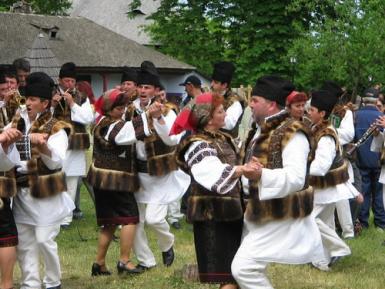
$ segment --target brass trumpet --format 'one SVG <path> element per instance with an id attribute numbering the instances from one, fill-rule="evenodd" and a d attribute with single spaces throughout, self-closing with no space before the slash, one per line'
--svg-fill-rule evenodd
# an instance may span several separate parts
<path id="1" fill-rule="evenodd" d="M 18 90 L 14 90 L 9 101 L 10 105 L 14 107 L 18 108 L 22 107 L 26 105 L 26 97 L 21 95 Z"/>

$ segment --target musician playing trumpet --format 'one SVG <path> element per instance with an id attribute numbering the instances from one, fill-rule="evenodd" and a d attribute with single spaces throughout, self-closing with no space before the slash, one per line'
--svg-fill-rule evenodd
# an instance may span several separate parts
<path id="1" fill-rule="evenodd" d="M 66 174 L 67 191 L 74 202 L 75 199 L 77 186 L 79 178 L 86 175 L 86 151 L 90 145 L 90 140 L 89 135 L 86 130 L 86 126 L 94 122 L 94 115 L 92 107 L 86 94 L 78 91 L 75 86 L 77 74 L 75 64 L 71 62 L 63 64 L 60 70 L 59 77 L 59 83 L 56 94 L 52 97 L 52 108 L 55 118 L 71 123 L 74 128 L 74 132 L 69 139 L 69 145 L 63 168 L 63 170 Z M 72 221 L 72 214 L 62 222 L 62 228 L 68 227 Z"/>

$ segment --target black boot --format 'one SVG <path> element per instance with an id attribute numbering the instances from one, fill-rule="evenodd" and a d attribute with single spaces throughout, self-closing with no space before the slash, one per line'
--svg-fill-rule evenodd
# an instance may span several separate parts
<path id="1" fill-rule="evenodd" d="M 173 247 L 171 247 L 168 251 L 164 252 L 162 252 L 163 264 L 168 267 L 169 266 L 171 266 L 173 262 L 175 257 Z"/>

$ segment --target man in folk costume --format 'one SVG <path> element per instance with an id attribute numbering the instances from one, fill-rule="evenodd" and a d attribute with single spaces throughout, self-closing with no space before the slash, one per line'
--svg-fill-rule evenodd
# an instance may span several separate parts
<path id="1" fill-rule="evenodd" d="M 355 133 L 353 115 L 353 108 L 351 103 L 343 103 L 341 98 L 346 94 L 336 82 L 328 80 L 330 81 L 325 81 L 320 90 L 325 90 L 331 92 L 338 101 L 331 114 L 330 119 L 332 124 L 336 130 L 339 140 L 340 145 L 344 147 L 353 141 Z M 354 227 L 351 212 L 349 199 L 344 199 L 336 202 L 336 209 L 340 226 L 341 226 L 343 238 L 348 239 L 354 238 Z M 352 165 L 356 165 L 347 160 L 348 164 L 349 181 L 354 184 L 354 174 Z"/>
<path id="2" fill-rule="evenodd" d="M 52 98 L 54 83 L 49 76 L 41 72 L 36 72 L 28 76 L 26 88 L 26 109 L 15 115 L 11 125 L 17 127 L 23 134 L 22 142 L 17 144 L 21 160 L 16 173 L 18 192 L 14 199 L 13 210 L 19 236 L 18 255 L 21 271 L 21 289 L 41 287 L 39 259 L 41 254 L 44 263 L 45 275 L 43 282 L 47 289 L 56 289 L 61 288 L 61 273 L 57 245 L 55 238 L 59 233 L 61 220 L 74 209 L 74 205 L 66 192 L 65 176 L 61 169 L 64 161 L 68 145 L 68 137 L 72 128 L 65 122 L 59 121 L 54 118 L 50 110 L 50 102 Z"/>
<path id="3" fill-rule="evenodd" d="M 256 169 L 253 176 L 247 176 L 250 180 L 248 184 L 249 198 L 245 214 L 242 242 L 234 258 L 232 265 L 232 273 L 239 286 L 243 289 L 260 288 L 273 288 L 266 275 L 266 267 L 271 262 L 287 264 L 304 264 L 323 258 L 322 244 L 319 231 L 314 218 L 311 214 L 313 207 L 313 189 L 307 183 L 308 174 L 310 146 L 308 130 L 303 123 L 289 117 L 288 113 L 280 113 L 281 108 L 285 106 L 285 99 L 295 89 L 292 84 L 278 76 L 264 76 L 258 79 L 252 91 L 252 96 L 250 104 L 254 120 L 259 122 L 259 129 L 250 132 L 246 155 L 246 162 L 254 163 Z"/>
<path id="4" fill-rule="evenodd" d="M 190 182 L 190 177 L 177 168 L 175 157 L 175 147 L 178 143 L 181 136 L 169 136 L 169 132 L 177 115 L 167 104 L 163 105 L 157 101 L 152 102 L 160 87 L 159 78 L 154 65 L 150 62 L 145 61 L 138 75 L 138 87 L 139 97 L 128 107 L 125 120 L 130 121 L 137 115 L 147 111 L 153 105 L 162 107 L 162 111 L 149 118 L 148 124 L 152 134 L 145 137 L 143 141 L 136 142 L 136 159 L 140 184 L 140 188 L 135 194 L 139 209 L 140 221 L 138 225 L 134 243 L 134 251 L 139 262 L 138 268 L 145 269 L 150 268 L 156 265 L 155 257 L 149 247 L 147 238 L 144 228 L 144 222 L 155 231 L 162 254 L 164 265 L 169 266 L 173 263 L 174 257 L 173 247 L 174 243 L 174 237 L 166 220 L 168 204 L 180 198 L 187 188 Z M 119 138 L 125 138 L 130 132 L 123 127 L 114 140 L 119 143 Z M 134 128 L 138 125 L 134 123 Z"/>
<path id="5" fill-rule="evenodd" d="M 121 78 L 120 90 L 127 96 L 130 102 L 135 100 L 137 97 L 137 73 L 135 69 L 128 67 L 124 66 L 126 67 L 123 67 L 123 70 Z"/>
<path id="6" fill-rule="evenodd" d="M 315 188 L 314 197 L 314 208 L 313 213 L 320 231 L 325 254 L 324 259 L 319 261 L 314 261 L 313 265 L 321 270 L 327 271 L 338 259 L 351 253 L 349 248 L 340 238 L 335 231 L 334 222 L 334 214 L 336 202 L 345 199 L 353 198 L 360 195 L 349 180 L 348 167 L 347 161 L 343 159 L 338 135 L 328 119 L 338 99 L 335 95 L 329 91 L 323 90 L 312 92 L 311 106 L 309 112 L 309 116 L 312 122 L 312 130 L 315 146 L 315 155 L 310 167 L 310 184 Z"/>
<path id="7" fill-rule="evenodd" d="M 13 168 L 19 161 L 19 155 L 14 142 L 21 138 L 21 132 L 14 128 L 10 128 L 0 133 L 0 277 L 0 288 L 9 289 L 13 288 L 13 269 L 16 262 L 16 248 L 18 241 L 17 230 L 11 208 L 11 199 L 16 193 L 16 182 L 14 176 Z"/>
<path id="8" fill-rule="evenodd" d="M 55 118 L 71 123 L 74 128 L 74 132 L 69 139 L 69 145 L 63 169 L 66 175 L 67 191 L 73 201 L 75 201 L 76 193 L 76 189 L 78 184 L 79 178 L 86 175 L 86 151 L 90 145 L 90 140 L 89 135 L 86 130 L 86 126 L 94 122 L 94 115 L 92 107 L 86 94 L 78 91 L 75 86 L 77 74 L 75 64 L 71 62 L 62 65 L 59 75 L 59 85 L 56 93 L 51 100 Z M 72 214 L 71 214 L 63 220 L 62 227 L 67 228 L 72 221 Z"/>
<path id="9" fill-rule="evenodd" d="M 238 137 L 238 131 L 239 125 L 241 121 L 243 112 L 243 102 L 237 94 L 233 93 L 230 86 L 234 71 L 235 71 L 235 67 L 233 63 L 223 61 L 215 64 L 212 76 L 211 87 L 212 91 L 219 94 L 224 96 L 224 106 L 226 113 L 225 124 L 222 129 L 226 132 L 230 133 L 234 138 Z"/>

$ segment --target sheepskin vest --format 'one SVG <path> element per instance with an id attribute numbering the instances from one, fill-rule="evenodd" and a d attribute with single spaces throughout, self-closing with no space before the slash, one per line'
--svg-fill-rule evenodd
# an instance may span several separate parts
<path id="1" fill-rule="evenodd" d="M 98 189 L 113 191 L 136 192 L 139 188 L 139 182 L 136 163 L 136 145 L 116 145 L 114 139 L 124 125 L 123 121 L 118 122 L 111 131 L 107 141 L 105 137 L 111 124 L 116 122 L 108 117 L 105 117 L 97 124 L 94 131 L 93 161 L 87 176 L 89 181 L 92 186 Z M 143 128 L 143 126 L 138 125 L 137 129 Z"/>
<path id="2" fill-rule="evenodd" d="M 55 118 L 59 120 L 65 121 L 71 124 L 74 128 L 74 132 L 70 135 L 69 139 L 69 143 L 68 150 L 85 150 L 89 149 L 90 145 L 90 137 L 86 129 L 86 125 L 71 120 L 71 110 L 68 105 L 67 102 L 62 99 L 61 103 L 55 107 L 54 114 Z M 75 89 L 74 91 L 70 92 L 73 97 L 75 103 L 80 106 L 85 103 L 87 99 L 87 95 Z"/>
<path id="3" fill-rule="evenodd" d="M 325 121 L 312 127 L 312 131 L 313 133 L 315 146 L 314 151 L 316 150 L 318 143 L 323 136 L 330 136 L 334 139 L 335 143 L 336 155 L 333 161 L 331 168 L 325 176 L 310 176 L 309 182 L 314 188 L 321 189 L 332 187 L 345 182 L 349 179 L 348 170 L 348 166 L 347 162 L 343 159 L 341 151 L 337 134 L 335 130 L 328 121 Z"/>
<path id="4" fill-rule="evenodd" d="M 262 125 L 260 137 L 249 143 L 246 156 L 246 163 L 253 156 L 257 157 L 264 167 L 270 169 L 277 169 L 283 167 L 282 158 L 282 152 L 287 144 L 297 132 L 301 132 L 305 134 L 310 144 L 309 132 L 305 125 L 300 121 L 289 118 L 287 114 L 281 114 Z M 260 200 L 258 189 L 258 182 L 254 181 L 249 181 L 249 186 L 250 198 L 246 210 L 246 217 L 251 221 L 259 223 L 264 223 L 270 221 L 287 219 L 292 218 L 302 218 L 307 216 L 312 212 L 313 206 L 313 188 L 309 186 L 306 178 L 304 186 L 300 191 L 294 192 L 283 198 L 279 198 L 270 200 Z M 309 168 L 311 154 L 309 154 L 308 160 L 307 171 Z"/>
<path id="5" fill-rule="evenodd" d="M 239 181 L 227 194 L 219 194 L 205 188 L 195 181 L 189 167 L 186 163 L 184 157 L 187 150 L 193 142 L 202 141 L 204 145 L 208 145 L 216 150 L 218 158 L 224 163 L 228 164 L 230 168 L 239 164 L 240 160 L 236 146 L 233 141 L 231 136 L 220 131 L 213 133 L 206 131 L 202 131 L 194 135 L 188 137 L 178 146 L 177 157 L 178 165 L 187 173 L 191 175 L 191 194 L 188 199 L 187 219 L 191 222 L 198 221 L 230 221 L 239 220 L 243 215 L 243 209 L 241 195 L 241 189 Z M 221 178 L 226 178 L 231 170 L 225 170 Z M 199 145 L 192 153 L 192 154 L 199 150 Z"/>
<path id="6" fill-rule="evenodd" d="M 147 157 L 147 161 L 137 160 L 138 164 L 138 170 L 149 174 L 153 176 L 162 176 L 167 174 L 178 169 L 176 162 L 175 156 L 176 146 L 169 146 L 162 141 L 160 137 L 157 133 L 153 126 L 152 118 L 148 118 L 148 123 L 149 127 L 152 132 L 150 136 L 145 136 L 143 140 L 145 144 L 145 149 Z M 140 116 L 133 104 L 127 108 L 125 119 L 130 120 L 136 116 Z M 173 107 L 172 104 L 166 103 L 168 104 L 164 105 L 163 115 L 166 116 Z"/>
<path id="7" fill-rule="evenodd" d="M 63 173 L 61 169 L 53 170 L 49 169 L 42 160 L 36 145 L 31 144 L 31 159 L 27 161 L 28 174 L 17 174 L 16 179 L 18 187 L 28 187 L 32 196 L 36 198 L 44 198 L 54 196 L 67 190 L 64 171 Z M 45 133 L 49 136 L 58 132 L 59 130 L 64 129 L 68 136 L 72 133 L 72 127 L 67 122 L 56 120 L 58 119 L 53 118 L 51 112 L 47 111 L 40 115 L 38 119 L 34 121 L 29 131 L 26 132 L 25 122 L 23 118 L 20 117 L 20 114 L 16 114 L 12 121 L 14 127 L 15 127 L 25 134 L 34 133 Z M 17 143 L 17 147 L 19 151 L 23 151 L 24 147 Z"/>

